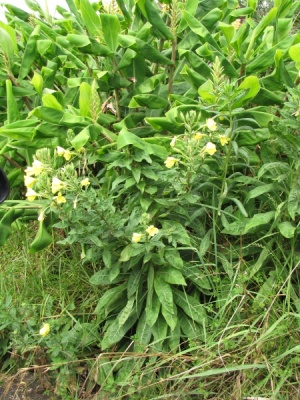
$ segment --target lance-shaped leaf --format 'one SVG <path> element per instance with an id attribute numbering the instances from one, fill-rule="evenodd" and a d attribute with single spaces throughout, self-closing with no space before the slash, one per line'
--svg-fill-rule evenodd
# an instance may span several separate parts
<path id="1" fill-rule="evenodd" d="M 169 29 L 165 23 L 160 16 L 160 15 L 157 8 L 153 4 L 150 0 L 137 0 L 136 3 L 144 16 L 164 37 L 172 41 L 173 37 L 173 36 Z"/>
<path id="2" fill-rule="evenodd" d="M 23 56 L 21 64 L 19 71 L 18 80 L 20 81 L 25 78 L 28 74 L 36 57 L 37 49 L 37 41 L 40 36 L 40 32 L 41 28 L 39 24 L 38 27 L 37 25 L 28 39 Z"/>
<path id="3" fill-rule="evenodd" d="M 102 27 L 102 31 L 104 39 L 105 42 L 108 48 L 111 52 L 115 52 L 118 47 L 119 42 L 118 37 L 119 34 L 121 30 L 119 20 L 117 16 L 116 15 L 106 14 L 102 13 L 100 16 Z"/>
<path id="4" fill-rule="evenodd" d="M 7 120 L 8 124 L 12 123 L 19 120 L 20 116 L 18 106 L 12 91 L 12 83 L 10 80 L 6 80 L 6 85 L 7 105 Z"/>

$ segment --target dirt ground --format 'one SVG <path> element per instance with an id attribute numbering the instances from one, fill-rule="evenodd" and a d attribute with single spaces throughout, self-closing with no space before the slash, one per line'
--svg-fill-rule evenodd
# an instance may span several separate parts
<path id="1" fill-rule="evenodd" d="M 35 377 L 33 373 L 27 372 L 21 372 L 15 376 L 11 377 L 0 375 L 0 400 L 59 400 L 58 397 L 48 394 L 50 395 L 45 394 L 45 390 L 42 386 L 41 382 Z"/>

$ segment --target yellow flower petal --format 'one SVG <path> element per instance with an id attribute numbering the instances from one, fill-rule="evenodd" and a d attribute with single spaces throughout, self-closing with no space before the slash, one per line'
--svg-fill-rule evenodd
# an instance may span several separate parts
<path id="1" fill-rule="evenodd" d="M 152 237 L 156 235 L 157 233 L 158 235 L 159 229 L 155 227 L 153 226 L 155 225 L 153 225 L 149 226 L 146 230 L 146 231 L 150 237 Z"/>
<path id="2" fill-rule="evenodd" d="M 50 331 L 50 325 L 49 323 L 45 323 L 40 330 L 39 333 L 42 337 L 44 337 L 48 335 Z"/>
<path id="3" fill-rule="evenodd" d="M 56 202 L 57 204 L 61 204 L 66 203 L 66 199 L 61 193 L 60 191 L 58 194 L 58 195 L 53 198 Z"/>
<path id="4" fill-rule="evenodd" d="M 206 120 L 206 125 L 209 130 L 214 131 L 217 129 L 217 125 L 215 121 L 213 120 L 215 119 L 210 118 Z"/>
<path id="5" fill-rule="evenodd" d="M 174 163 L 178 162 L 178 159 L 174 157 L 167 157 L 167 158 L 164 163 L 165 164 L 167 168 L 171 168 L 176 164 Z"/>
<path id="6" fill-rule="evenodd" d="M 211 142 L 208 142 L 205 147 L 204 147 L 202 151 L 205 153 L 206 153 L 212 156 L 213 155 L 214 155 L 217 150 L 216 149 L 216 145 Z"/>
<path id="7" fill-rule="evenodd" d="M 200 140 L 206 135 L 201 134 L 203 133 L 198 132 L 192 137 L 196 140 Z"/>
<path id="8" fill-rule="evenodd" d="M 24 177 L 24 183 L 27 188 L 33 188 L 33 186 L 36 181 L 36 179 L 30 176 L 26 175 Z"/>
<path id="9" fill-rule="evenodd" d="M 142 234 L 140 233 L 133 233 L 132 237 L 132 241 L 133 243 L 137 243 L 140 242 L 141 238 L 142 238 Z"/>
<path id="10" fill-rule="evenodd" d="M 229 143 L 230 139 L 231 138 L 226 137 L 225 135 L 221 135 L 220 137 L 219 135 L 219 139 L 222 146 L 223 146 Z"/>
<path id="11" fill-rule="evenodd" d="M 91 185 L 90 184 L 89 178 L 87 178 L 83 179 L 80 183 L 81 187 L 87 186 Z"/>
<path id="12" fill-rule="evenodd" d="M 65 188 L 65 183 L 56 177 L 55 176 L 52 180 L 52 186 L 51 184 L 52 192 L 53 194 L 57 193 L 59 191 L 64 188 Z"/>
<path id="13" fill-rule="evenodd" d="M 29 202 L 30 201 L 34 201 L 35 199 L 38 195 L 38 193 L 31 188 L 28 188 L 27 193 L 26 191 L 26 196 Z"/>
<path id="14" fill-rule="evenodd" d="M 43 171 L 45 167 L 43 163 L 37 160 L 34 160 L 32 164 L 33 172 L 34 175 L 36 176 L 40 175 L 42 171 Z"/>

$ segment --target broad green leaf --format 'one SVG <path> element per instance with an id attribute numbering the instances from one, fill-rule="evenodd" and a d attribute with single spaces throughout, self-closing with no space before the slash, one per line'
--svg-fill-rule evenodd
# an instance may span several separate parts
<path id="1" fill-rule="evenodd" d="M 94 9 L 91 4 L 89 0 L 80 0 L 80 11 L 86 27 L 90 35 L 97 38 L 101 38 L 102 36 L 102 32 L 101 21 L 99 16 Z"/>
<path id="2" fill-rule="evenodd" d="M 161 302 L 160 302 L 158 297 L 154 291 L 152 298 L 151 305 L 149 300 L 148 302 L 148 296 L 145 310 L 146 314 L 146 320 L 147 324 L 151 327 L 154 325 L 158 318 L 161 306 Z"/>
<path id="3" fill-rule="evenodd" d="M 12 68 L 14 64 L 14 45 L 13 41 L 11 37 L 7 31 L 1 27 L 0 28 L 0 46 L 5 54 L 7 58 L 8 62 L 10 68 Z"/>
<path id="4" fill-rule="evenodd" d="M 169 105 L 169 101 L 159 96 L 150 94 L 138 94 L 140 95 L 135 95 L 130 102 L 128 107 L 131 108 L 136 108 L 140 106 L 147 107 L 150 109 L 162 109 L 167 108 Z"/>
<path id="5" fill-rule="evenodd" d="M 136 3 L 146 19 L 167 39 L 172 40 L 173 36 L 169 29 L 165 23 L 160 16 L 160 14 L 157 9 L 150 0 L 136 0 Z"/>
<path id="6" fill-rule="evenodd" d="M 294 237 L 296 229 L 296 225 L 295 227 L 291 222 L 287 221 L 285 221 L 278 224 L 279 233 L 280 231 L 281 235 L 289 239 L 293 237 Z"/>
<path id="7" fill-rule="evenodd" d="M 53 237 L 49 234 L 44 222 L 45 221 L 40 221 L 39 226 L 39 228 L 34 240 L 33 241 L 30 245 L 29 250 L 30 253 L 35 253 L 42 250 L 43 249 L 50 245 L 53 241 Z"/>
<path id="8" fill-rule="evenodd" d="M 38 121 L 30 119 L 32 120 L 17 121 L 10 124 L 4 126 L 0 128 L 0 137 L 3 136 L 11 139 L 20 140 L 26 140 L 31 141 L 34 135 L 36 124 L 37 126 L 37 122 Z"/>
<path id="9" fill-rule="evenodd" d="M 262 195 L 273 191 L 276 189 L 276 185 L 272 183 L 273 184 L 265 184 L 257 187 L 249 191 L 247 195 L 247 201 L 251 200 L 250 199 L 258 197 Z"/>
<path id="10" fill-rule="evenodd" d="M 122 339 L 124 338 L 128 330 L 133 326 L 137 319 L 137 318 L 136 314 L 132 314 L 127 320 L 121 327 L 119 327 L 118 316 L 115 317 L 113 321 L 109 326 L 101 342 L 101 348 L 102 350 L 106 350 L 108 349 L 117 343 Z"/>
<path id="11" fill-rule="evenodd" d="M 300 186 L 298 172 L 295 176 L 292 185 L 289 191 L 288 198 L 287 206 L 288 208 L 288 212 L 293 221 L 294 219 L 295 221 L 295 217 L 298 210 L 299 204 L 299 198 Z"/>
<path id="12" fill-rule="evenodd" d="M 35 72 L 31 80 L 31 82 L 33 86 L 40 96 L 42 95 L 43 87 L 43 79 L 41 75 L 39 73 Z"/>
<path id="13" fill-rule="evenodd" d="M 104 39 L 104 41 L 108 48 L 111 52 L 115 52 L 118 47 L 119 42 L 118 38 L 119 32 L 120 34 L 121 29 L 118 17 L 116 15 L 101 13 L 100 16 L 102 28 L 102 32 Z"/>
<path id="14" fill-rule="evenodd" d="M 127 303 L 120 313 L 119 314 L 117 319 L 118 321 L 118 327 L 121 328 L 126 322 L 130 316 L 132 312 L 134 305 L 135 301 L 135 297 L 130 297 L 132 298 L 128 299 Z"/>
<path id="15" fill-rule="evenodd" d="M 91 86 L 87 83 L 86 82 L 82 82 L 80 86 L 79 105 L 80 111 L 80 115 L 83 116 L 91 116 L 91 104 L 92 90 Z"/>
<path id="16" fill-rule="evenodd" d="M 160 314 L 157 319 L 157 320 L 151 329 L 154 337 L 154 341 L 153 348 L 154 350 L 158 350 L 162 349 L 162 346 L 163 342 L 166 338 L 167 337 L 168 325 L 166 321 L 162 315 Z"/>
<path id="17" fill-rule="evenodd" d="M 98 271 L 91 276 L 89 280 L 90 284 L 100 286 L 105 286 L 109 285 L 113 283 L 114 284 L 119 282 L 123 280 L 125 276 L 121 275 L 116 278 L 112 280 L 110 277 L 110 269 L 106 268 L 103 269 L 99 271 Z"/>
<path id="18" fill-rule="evenodd" d="M 126 295 L 126 282 L 123 283 L 110 289 L 106 290 L 100 298 L 95 309 L 94 313 L 97 314 L 101 315 L 105 312 L 105 308 L 110 304 L 114 302 L 119 298 L 125 297 L 123 296 Z M 92 276 L 90 279 L 90 283 L 93 284 L 98 284 L 93 282 L 98 282 L 97 277 Z"/>
<path id="19" fill-rule="evenodd" d="M 160 277 L 156 275 L 154 279 L 154 288 L 160 302 L 168 312 L 172 314 L 174 312 L 173 303 L 173 297 L 172 290 L 169 284 L 166 282 Z"/>
<path id="20" fill-rule="evenodd" d="M 204 322 L 202 321 L 206 319 L 206 313 L 204 308 L 200 302 L 200 299 L 196 300 L 195 298 L 191 296 L 186 293 L 174 288 L 173 290 L 174 298 L 175 303 L 194 321 L 202 324 Z"/>
<path id="21" fill-rule="evenodd" d="M 90 139 L 90 132 L 89 127 L 86 127 L 71 140 L 71 143 L 74 148 L 76 151 L 80 151 L 86 144 Z"/>
<path id="22" fill-rule="evenodd" d="M 185 280 L 182 274 L 178 269 L 170 268 L 163 267 L 158 271 L 156 275 L 162 278 L 166 282 L 171 284 L 182 285 L 186 286 L 187 285 Z"/>
<path id="23" fill-rule="evenodd" d="M 48 93 L 48 94 L 43 95 L 42 100 L 44 107 L 52 108 L 60 111 L 64 109 L 63 108 L 62 106 L 55 97 L 54 95 Z"/>
<path id="24" fill-rule="evenodd" d="M 128 244 L 122 251 L 120 255 L 119 261 L 121 262 L 125 262 L 130 260 L 131 258 L 143 253 L 144 251 L 145 253 L 144 245 L 136 243 L 137 244 Z"/>
<path id="25" fill-rule="evenodd" d="M 201 257 L 204 257 L 206 253 L 211 245 L 212 235 L 212 229 L 209 229 L 204 236 L 201 241 L 199 249 L 199 254 L 200 252 Z"/>
<path id="26" fill-rule="evenodd" d="M 134 347 L 133 351 L 136 352 L 145 352 L 148 345 L 150 341 L 152 336 L 152 332 L 149 325 L 147 324 L 147 320 L 145 311 L 144 311 L 139 319 L 136 330 L 135 337 Z"/>
<path id="27" fill-rule="evenodd" d="M 182 269 L 183 265 L 183 261 L 178 250 L 177 250 L 174 248 L 170 247 L 165 249 L 164 256 L 165 260 L 173 267 L 178 269 Z"/>
<path id="28" fill-rule="evenodd" d="M 173 304 L 173 311 L 172 313 L 167 310 L 162 304 L 161 312 L 167 323 L 171 329 L 172 332 L 174 330 L 176 326 L 178 321 L 177 314 L 177 309 L 175 304 Z"/>
<path id="29" fill-rule="evenodd" d="M 274 219 L 275 213 L 275 211 L 271 211 L 263 213 L 258 213 L 253 216 L 250 220 L 248 220 L 245 226 L 244 234 L 245 233 L 246 233 L 252 229 L 255 228 L 259 227 L 259 226 L 267 224 Z"/>
<path id="30" fill-rule="evenodd" d="M 129 298 L 133 296 L 137 291 L 142 277 L 143 277 L 143 273 L 142 269 L 138 264 L 137 266 L 133 268 L 127 280 L 127 294 Z"/>
<path id="31" fill-rule="evenodd" d="M 88 36 L 84 35 L 74 34 L 68 34 L 66 37 L 66 38 L 71 44 L 80 48 L 80 47 L 84 47 L 90 45 L 91 43 L 91 42 Z"/>
<path id="32" fill-rule="evenodd" d="M 271 243 L 272 245 L 273 241 L 270 241 L 268 245 L 264 247 L 255 263 L 252 266 L 251 264 L 248 274 L 244 276 L 246 277 L 248 282 L 262 267 L 267 258 L 269 257 L 270 253 Z"/>
<path id="33" fill-rule="evenodd" d="M 237 108 L 244 104 L 245 101 L 250 99 L 256 96 L 260 90 L 260 86 L 259 79 L 255 76 L 247 76 L 241 83 L 238 88 L 239 91 L 244 90 L 246 90 L 246 93 L 243 97 L 243 98 L 235 102 L 232 106 L 233 108 Z"/>

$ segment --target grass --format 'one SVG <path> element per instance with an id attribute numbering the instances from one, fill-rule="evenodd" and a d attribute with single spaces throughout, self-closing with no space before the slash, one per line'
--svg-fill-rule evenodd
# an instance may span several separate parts
<path id="1" fill-rule="evenodd" d="M 179 351 L 172 353 L 151 353 L 151 343 L 146 353 L 133 353 L 129 347 L 122 352 L 101 353 L 97 345 L 97 338 L 100 332 L 94 330 L 98 320 L 93 311 L 101 292 L 89 283 L 89 278 L 94 272 L 94 266 L 81 264 L 80 249 L 75 247 L 65 248 L 56 245 L 36 254 L 28 254 L 28 244 L 33 236 L 34 226 L 16 230 L 6 245 L 1 249 L 0 308 L 2 370 L 10 374 L 17 374 L 20 368 L 36 371 L 47 385 L 52 387 L 54 392 L 66 398 L 79 399 L 89 395 L 91 399 L 202 399 L 238 399 L 259 397 L 277 400 L 295 400 L 300 398 L 300 337 L 299 333 L 300 317 L 291 299 L 296 297 L 295 285 L 289 284 L 299 265 L 294 266 L 289 275 L 278 285 L 262 297 L 262 301 L 255 303 L 252 298 L 258 294 L 250 291 L 225 300 L 221 312 L 215 314 L 215 318 L 206 325 L 204 341 L 183 343 Z M 52 338 L 45 342 L 38 335 L 39 328 L 45 320 L 51 322 Z"/>

